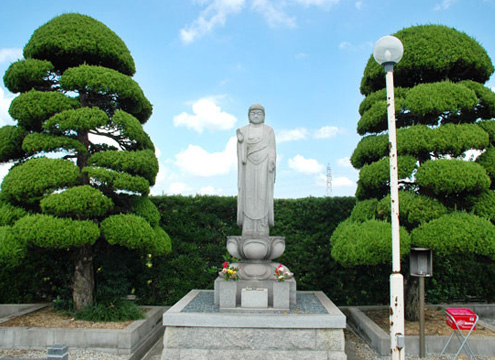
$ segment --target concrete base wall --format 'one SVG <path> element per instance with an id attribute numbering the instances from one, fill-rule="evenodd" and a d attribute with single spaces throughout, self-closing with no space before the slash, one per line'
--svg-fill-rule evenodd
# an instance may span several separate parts
<path id="1" fill-rule="evenodd" d="M 233 359 L 254 360 L 268 359 L 273 360 L 346 360 L 344 330 L 346 323 L 344 315 L 323 292 L 300 292 L 298 296 L 305 294 L 314 295 L 315 302 L 319 302 L 325 311 L 321 312 L 311 311 L 300 313 L 296 310 L 281 313 L 261 311 L 255 312 L 242 312 L 196 311 L 198 312 L 182 311 L 201 293 L 209 293 L 204 290 L 193 290 L 163 315 L 163 323 L 166 327 L 163 341 L 164 345 L 162 360 L 229 360 Z"/>
<path id="2" fill-rule="evenodd" d="M 342 311 L 346 312 L 348 325 L 366 341 L 382 356 L 390 356 L 390 335 L 377 325 L 367 316 L 360 309 L 352 307 L 347 307 Z M 468 341 L 471 348 L 476 355 L 489 356 L 495 354 L 495 337 L 475 336 L 471 335 Z M 425 336 L 425 350 L 426 354 L 440 354 L 450 336 Z M 447 305 L 437 305 L 445 308 L 446 307 L 456 307 L 469 308 L 480 315 L 489 317 L 495 315 L 495 305 L 489 305 L 485 304 Z M 405 340 L 405 345 L 406 355 L 415 356 L 419 356 L 419 336 L 406 335 Z M 455 354 L 461 343 L 454 337 L 446 350 L 446 354 Z M 370 309 L 373 307 L 366 307 Z"/>
<path id="3" fill-rule="evenodd" d="M 214 360 L 249 359 L 258 360 L 263 359 L 300 360 L 304 359 L 319 360 L 347 360 L 344 351 L 344 335 L 342 329 L 278 329 L 244 328 L 203 328 L 167 327 L 164 336 L 164 350 L 162 354 L 162 360 L 179 359 L 209 359 Z"/>
<path id="4" fill-rule="evenodd" d="M 150 307 L 145 319 L 132 322 L 129 326 L 122 330 L 111 329 L 57 328 L 9 327 L 2 327 L 0 322 L 0 348 L 15 349 L 37 348 L 41 349 L 46 348 L 52 345 L 61 344 L 76 348 L 88 349 L 117 354 L 125 354 L 127 355 L 141 353 L 141 355 L 147 351 L 146 344 L 150 345 L 163 333 L 162 316 L 165 310 L 165 307 Z"/>

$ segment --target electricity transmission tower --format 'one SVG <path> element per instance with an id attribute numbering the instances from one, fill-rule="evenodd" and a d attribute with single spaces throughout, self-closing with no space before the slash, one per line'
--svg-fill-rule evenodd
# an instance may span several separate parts
<path id="1" fill-rule="evenodd" d="M 332 194 L 332 174 L 330 164 L 329 162 L 327 165 L 327 171 L 326 190 L 326 196 L 331 196 Z"/>

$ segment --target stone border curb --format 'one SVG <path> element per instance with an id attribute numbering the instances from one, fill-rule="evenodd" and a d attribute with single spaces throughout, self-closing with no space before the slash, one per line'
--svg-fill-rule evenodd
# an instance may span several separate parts
<path id="1" fill-rule="evenodd" d="M 0 348 L 16 349 L 44 349 L 56 344 L 64 344 L 71 348 L 76 348 L 100 351 L 121 355 L 130 355 L 129 360 L 139 360 L 149 349 L 163 333 L 162 316 L 166 309 L 165 307 L 157 307 L 147 306 L 150 310 L 145 314 L 145 319 L 134 321 L 124 329 L 55 328 L 13 327 L 2 327 L 1 323 L 19 314 L 12 315 L 0 320 Z M 26 313 L 37 310 L 47 305 L 35 306 L 20 313 Z"/>
<path id="2" fill-rule="evenodd" d="M 390 356 L 390 339 L 389 335 L 369 318 L 362 310 L 389 308 L 386 306 L 368 306 L 364 307 L 342 307 L 341 309 L 347 316 L 347 323 L 356 333 L 373 347 L 380 356 Z M 469 343 L 475 355 L 492 356 L 495 352 L 495 337 L 479 336 L 473 336 L 469 338 Z M 432 307 L 447 307 L 468 308 L 482 316 L 495 317 L 495 305 L 483 304 L 441 304 L 439 305 L 428 305 Z M 442 350 L 448 340 L 449 336 L 425 336 L 425 342 L 426 354 L 439 354 Z M 406 335 L 405 342 L 406 355 L 415 356 L 419 356 L 419 336 Z M 454 338 L 447 349 L 446 353 L 455 353 L 460 345 Z M 480 321 L 479 324 L 493 331 L 495 330 L 493 326 Z"/>

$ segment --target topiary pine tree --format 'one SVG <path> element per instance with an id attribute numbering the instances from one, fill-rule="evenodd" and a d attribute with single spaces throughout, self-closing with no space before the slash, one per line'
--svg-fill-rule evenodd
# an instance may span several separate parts
<path id="1" fill-rule="evenodd" d="M 2 182 L 0 209 L 0 260 L 11 263 L 23 255 L 28 247 L 57 248 L 69 248 L 73 250 L 75 262 L 73 285 L 74 308 L 79 309 L 94 303 L 94 280 L 93 257 L 99 243 L 107 243 L 154 254 L 170 252 L 171 244 L 169 237 L 159 224 L 159 212 L 147 196 L 158 172 L 158 162 L 154 153 L 154 145 L 142 126 L 152 114 L 152 106 L 137 83 L 132 78 L 135 72 L 135 64 L 127 47 L 117 35 L 102 23 L 88 16 L 77 14 L 64 14 L 53 19 L 36 30 L 24 49 L 24 58 L 10 65 L 4 76 L 5 86 L 14 93 L 21 93 L 12 101 L 9 112 L 17 125 L 0 127 L 0 162 L 14 164 Z"/>
<path id="2" fill-rule="evenodd" d="M 394 71 L 397 129 L 398 166 L 400 191 L 399 198 L 401 233 L 401 255 L 408 254 L 411 245 L 433 249 L 435 255 L 446 256 L 453 253 L 471 253 L 495 259 L 495 120 L 495 93 L 483 85 L 494 71 L 490 58 L 479 43 L 467 35 L 454 29 L 438 25 L 426 25 L 406 28 L 394 34 L 404 43 L 404 55 Z M 338 227 L 332 236 L 332 256 L 342 264 L 349 265 L 386 263 L 391 261 L 390 203 L 386 92 L 384 70 L 370 56 L 361 83 L 361 93 L 366 96 L 359 108 L 361 117 L 357 126 L 358 133 L 364 136 L 358 144 L 351 157 L 352 165 L 360 171 L 356 196 L 358 201 L 350 217 Z M 406 318 L 416 318 L 416 304 L 409 302 L 415 297 L 406 295 Z M 411 294 L 415 293 L 414 287 L 408 286 Z"/>

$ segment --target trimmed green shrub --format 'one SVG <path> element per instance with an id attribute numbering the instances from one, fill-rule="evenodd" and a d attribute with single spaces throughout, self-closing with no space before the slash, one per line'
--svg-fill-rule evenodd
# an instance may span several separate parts
<path id="1" fill-rule="evenodd" d="M 137 175 L 147 179 L 150 185 L 154 185 L 156 176 L 158 172 L 158 161 L 153 150 L 127 151 L 113 151 L 103 151 L 93 154 L 88 160 L 90 165 L 106 168 L 121 172 L 125 172 L 131 175 Z"/>
<path id="2" fill-rule="evenodd" d="M 45 59 L 51 61 L 57 69 L 63 70 L 84 64 L 99 65 L 114 69 L 131 76 L 135 74 L 135 64 L 126 45 L 115 33 L 102 23 L 88 16 L 79 14 L 64 14 L 49 21 L 34 32 L 24 50 L 25 58 Z"/>
<path id="3" fill-rule="evenodd" d="M 436 253 L 446 256 L 453 253 L 470 253 L 487 256 L 495 260 L 495 244 L 493 240 L 495 237 L 495 226 L 490 221 L 471 214 L 459 212 L 445 215 L 437 219 L 431 221 L 418 227 L 411 232 L 411 236 L 413 244 L 419 246 L 432 248 Z M 443 241 L 446 237 L 450 241 Z"/>
<path id="4" fill-rule="evenodd" d="M 9 113 L 13 119 L 18 121 L 18 124 L 28 130 L 40 130 L 44 121 L 59 112 L 66 110 L 73 109 L 78 107 L 78 100 L 70 98 L 59 92 L 53 91 L 42 91 L 32 90 L 21 94 L 12 100 L 9 110 Z"/>
<path id="5" fill-rule="evenodd" d="M 111 108 L 112 114 L 116 109 L 121 109 L 133 115 L 143 124 L 148 120 L 152 112 L 152 106 L 140 87 L 132 78 L 109 68 L 100 66 L 80 65 L 80 66 L 67 69 L 63 74 L 60 80 L 60 84 L 63 89 L 69 91 L 77 91 L 81 93 L 89 93 L 90 96 L 107 97 L 109 100 L 118 94 L 118 101 L 119 107 Z M 113 103 L 110 100 L 108 106 Z"/>
<path id="6" fill-rule="evenodd" d="M 112 200 L 104 195 L 98 190 L 88 185 L 71 187 L 61 193 L 54 193 L 43 199 L 40 203 L 43 213 L 61 217 L 69 217 L 81 219 L 96 218 L 104 216 L 112 209 L 114 205 Z"/>
<path id="7" fill-rule="evenodd" d="M 5 86 L 13 93 L 26 92 L 32 89 L 38 90 L 45 89 L 50 89 L 51 83 L 48 79 L 49 74 L 54 69 L 53 64 L 49 61 L 29 58 L 16 61 L 9 66 L 3 78 Z"/>
<path id="8" fill-rule="evenodd" d="M 377 208 L 379 203 L 378 199 L 373 198 L 365 200 L 361 201 L 358 201 L 352 210 L 351 214 L 349 219 L 354 222 L 362 222 L 373 219 L 377 218 L 378 212 Z"/>
<path id="9" fill-rule="evenodd" d="M 406 50 L 403 57 L 396 67 L 394 73 L 394 80 L 397 87 L 412 87 L 425 81 L 434 82 L 446 79 L 456 82 L 462 80 L 473 80 L 480 83 L 485 83 L 490 77 L 494 70 L 493 64 L 484 48 L 475 40 L 464 33 L 442 25 L 422 25 L 406 28 L 393 34 L 401 40 Z M 385 79 L 383 67 L 370 56 L 361 83 L 361 94 L 368 95 L 375 91 L 385 88 Z"/>
<path id="10" fill-rule="evenodd" d="M 83 107 L 83 108 L 67 110 L 59 112 L 50 118 L 43 124 L 43 128 L 54 133 L 60 132 L 61 133 L 69 132 L 77 130 L 89 130 L 103 126 L 108 123 L 108 117 L 105 112 L 97 107 Z"/>
<path id="11" fill-rule="evenodd" d="M 17 221 L 12 227 L 10 231 L 15 241 L 20 244 L 26 246 L 36 246 L 44 248 L 56 248 L 60 249 L 74 246 L 78 247 L 87 244 L 94 244 L 100 235 L 100 231 L 97 225 L 91 221 L 82 221 L 65 218 L 57 218 L 50 215 L 37 214 L 26 216 Z"/>
<path id="12" fill-rule="evenodd" d="M 22 143 L 25 136 L 27 132 L 21 127 L 6 125 L 0 128 L 0 162 L 8 162 L 12 160 L 16 160 L 20 159 L 24 157 L 24 153 L 22 150 Z"/>
<path id="13" fill-rule="evenodd" d="M 74 185 L 80 176 L 79 168 L 75 164 L 68 160 L 40 157 L 31 159 L 22 164 L 12 168 L 3 180 L 1 187 L 3 194 L 8 198 L 20 203 L 34 203 L 38 201 L 46 194 L 64 187 Z"/>
<path id="14" fill-rule="evenodd" d="M 360 223 L 347 220 L 339 224 L 331 237 L 332 250 L 331 254 L 334 259 L 345 266 L 368 265 L 374 265 L 390 263 L 392 250 L 392 237 L 391 224 L 387 222 L 376 220 L 368 220 Z M 411 242 L 409 234 L 405 228 L 400 227 L 401 256 L 408 254 Z"/>
<path id="15" fill-rule="evenodd" d="M 424 163 L 418 170 L 416 174 L 416 182 L 420 187 L 422 193 L 428 194 L 432 194 L 439 197 L 466 194 L 479 194 L 487 190 L 490 186 L 491 182 L 484 168 L 478 164 L 473 162 L 451 159 L 441 159 L 437 160 L 431 160 Z"/>
<path id="16" fill-rule="evenodd" d="M 399 220 L 400 224 L 410 231 L 411 230 L 419 225 L 440 217 L 448 213 L 448 209 L 441 203 L 437 199 L 417 194 L 410 191 L 399 191 Z M 388 195 L 380 201 L 377 206 L 377 211 L 380 219 L 386 220 L 390 221 L 391 215 L 391 202 L 390 195 Z"/>

